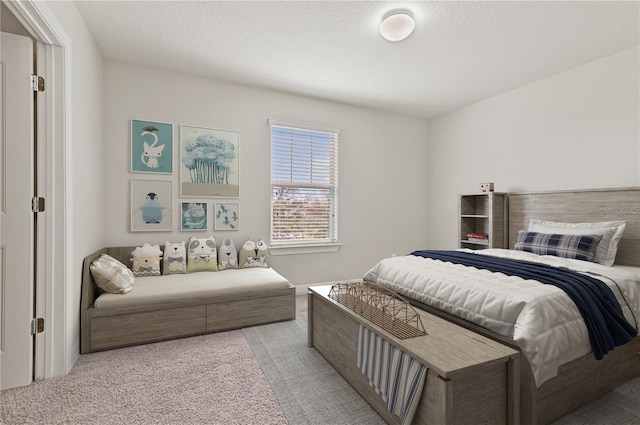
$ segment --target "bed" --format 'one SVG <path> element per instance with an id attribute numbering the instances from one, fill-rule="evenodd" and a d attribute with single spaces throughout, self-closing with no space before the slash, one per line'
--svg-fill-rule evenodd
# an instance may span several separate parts
<path id="1" fill-rule="evenodd" d="M 520 422 L 524 424 L 544 424 L 549 423 L 603 393 L 640 374 L 640 339 L 630 333 L 629 342 L 611 349 L 600 360 L 596 360 L 589 344 L 589 334 L 578 310 L 564 292 L 557 288 L 530 282 L 525 279 L 438 260 L 410 255 L 382 260 L 366 273 L 364 280 L 382 285 L 409 299 L 416 306 L 521 351 Z M 532 262 L 542 262 L 555 267 L 574 269 L 607 284 L 620 305 L 622 313 L 635 332 L 639 325 L 640 313 L 640 188 L 607 189 L 509 194 L 509 250 L 487 250 L 470 253 L 474 257 L 503 257 Z M 544 256 L 513 249 L 517 241 L 522 246 L 527 229 L 535 233 L 555 233 L 544 226 L 548 224 L 561 227 L 567 223 L 626 222 L 618 243 L 613 266 L 581 259 Z M 595 257 L 600 241 L 615 233 L 612 229 L 591 240 L 590 253 Z M 521 288 L 513 293 L 505 289 L 510 285 Z M 440 283 L 443 275 L 449 280 L 447 284 Z M 476 304 L 472 298 L 483 300 Z M 502 314 L 491 316 L 497 310 Z M 589 228 L 590 233 L 599 233 Z"/>

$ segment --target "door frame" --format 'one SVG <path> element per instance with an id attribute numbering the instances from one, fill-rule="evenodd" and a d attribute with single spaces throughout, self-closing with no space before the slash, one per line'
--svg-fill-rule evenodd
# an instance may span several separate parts
<path id="1" fill-rule="evenodd" d="M 47 202 L 45 213 L 38 214 L 37 225 L 39 240 L 36 250 L 36 316 L 45 318 L 45 332 L 36 338 L 34 368 L 34 379 L 39 380 L 64 375 L 70 371 L 78 357 L 79 350 L 72 350 L 80 341 L 74 337 L 73 318 L 78 313 L 74 301 L 72 274 L 73 262 L 73 216 L 71 183 L 73 176 L 71 149 L 71 62 L 71 40 L 47 2 L 28 0 L 18 2 L 1 0 L 36 41 L 37 73 L 46 79 L 46 90 L 38 95 L 36 126 L 37 146 L 37 166 L 40 171 L 37 178 L 38 196 L 45 198 Z"/>

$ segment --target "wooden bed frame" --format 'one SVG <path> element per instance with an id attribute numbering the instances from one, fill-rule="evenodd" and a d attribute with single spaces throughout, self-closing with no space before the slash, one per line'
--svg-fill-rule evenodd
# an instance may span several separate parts
<path id="1" fill-rule="evenodd" d="M 521 355 L 521 368 L 520 417 L 522 425 L 547 424 L 636 376 L 640 376 L 640 338 L 636 337 L 633 341 L 610 352 L 599 362 L 590 354 L 561 366 L 558 375 L 536 388 L 529 362 Z M 627 227 L 618 245 L 616 264 L 640 267 L 640 188 L 603 189 L 525 193 L 509 193 L 509 246 L 513 248 L 518 230 L 527 230 L 530 218 L 567 222 L 626 221 Z M 413 304 L 421 309 L 442 317 L 513 348 L 519 349 L 514 340 L 500 335 L 474 324 L 411 299 Z"/>
<path id="2" fill-rule="evenodd" d="M 609 352 L 602 360 L 598 361 L 590 354 L 560 366 L 557 376 L 536 387 L 531 368 L 526 358 L 520 354 L 519 369 L 515 382 L 520 382 L 520 392 L 514 394 L 515 412 L 520 412 L 511 423 L 527 425 L 547 424 L 640 374 L 640 338 L 636 337 L 632 341 Z M 509 193 L 509 246 L 513 248 L 518 230 L 527 230 L 530 218 L 566 222 L 627 221 L 627 227 L 618 246 L 616 264 L 640 267 L 640 187 L 626 188 L 524 193 Z M 513 339 L 502 336 L 479 326 L 416 301 L 408 300 L 420 309 L 519 351 L 519 347 Z M 338 351 L 349 341 L 353 350 L 358 341 L 353 342 L 354 335 L 328 336 L 324 344 Z M 315 317 L 309 314 L 310 325 L 322 329 L 340 330 L 332 324 L 341 319 L 337 316 Z M 391 423 L 397 423 L 397 418 L 388 413 L 377 397 L 364 396 Z M 353 387 L 361 391 L 363 378 L 361 373 L 346 373 L 342 374 Z M 338 362 L 338 370 L 350 370 L 354 367 L 342 357 L 331 357 L 332 364 Z M 451 405 L 438 398 L 431 398 L 423 393 L 422 403 L 439 406 Z M 462 423 L 450 415 L 451 420 L 445 423 Z M 480 392 L 485 382 L 478 382 Z M 479 395 L 474 393 L 466 395 L 471 398 Z M 398 347 L 404 348 L 400 341 Z"/>

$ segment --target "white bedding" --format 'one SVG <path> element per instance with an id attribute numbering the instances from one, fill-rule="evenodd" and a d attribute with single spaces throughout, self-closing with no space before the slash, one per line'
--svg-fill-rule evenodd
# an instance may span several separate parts
<path id="1" fill-rule="evenodd" d="M 364 280 L 382 285 L 406 297 L 414 299 L 472 322 L 515 340 L 531 365 L 537 386 L 557 375 L 559 366 L 591 352 L 587 328 L 576 306 L 562 289 L 535 281 L 426 258 L 409 255 L 384 259 L 365 274 Z M 527 252 L 501 249 L 489 249 L 480 251 L 462 250 L 480 255 L 490 255 L 539 262 L 559 267 L 565 267 L 586 273 L 603 281 L 612 289 L 618 300 L 628 321 L 638 329 L 640 314 L 640 268 L 630 267 L 610 267 L 584 261 L 548 256 L 541 256 Z"/>

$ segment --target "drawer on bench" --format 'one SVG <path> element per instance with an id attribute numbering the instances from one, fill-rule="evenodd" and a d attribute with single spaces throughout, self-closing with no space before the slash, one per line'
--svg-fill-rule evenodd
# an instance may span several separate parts
<path id="1" fill-rule="evenodd" d="M 295 297 L 290 295 L 241 300 L 230 302 L 211 304 L 207 306 L 207 332 L 216 331 L 243 327 L 294 319 L 295 317 Z"/>
<path id="2" fill-rule="evenodd" d="M 200 306 L 190 307 L 148 312 L 125 314 L 115 316 L 99 317 L 94 317 L 91 322 L 91 351 L 163 340 L 206 332 L 206 306 Z"/>

